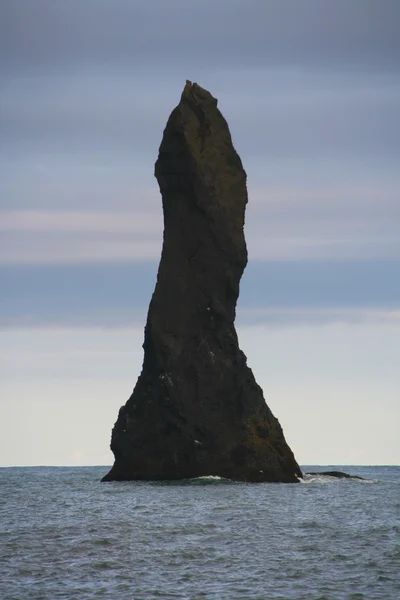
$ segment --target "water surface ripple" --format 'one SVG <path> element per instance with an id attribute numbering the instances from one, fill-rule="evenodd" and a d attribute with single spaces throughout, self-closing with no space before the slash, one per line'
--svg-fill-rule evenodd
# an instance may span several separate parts
<path id="1" fill-rule="evenodd" d="M 345 467 L 347 471 L 362 475 L 367 481 L 332 479 L 328 477 L 308 477 L 306 484 L 244 484 L 210 478 L 176 483 L 99 483 L 108 467 L 55 468 L 0 468 L 2 515 L 1 597 L 5 600 L 79 599 L 136 600 L 170 599 L 201 600 L 350 600 L 373 599 L 394 600 L 400 598 L 400 542 L 399 537 L 400 467 Z"/>

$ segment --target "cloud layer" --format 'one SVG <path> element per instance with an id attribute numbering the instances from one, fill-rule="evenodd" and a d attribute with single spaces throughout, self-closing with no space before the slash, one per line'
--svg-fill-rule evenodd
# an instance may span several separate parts
<path id="1" fill-rule="evenodd" d="M 400 289 L 400 177 L 399 173 L 400 107 L 400 5 L 398 0 L 246 0 L 133 0 L 1 0 L 0 9 L 0 290 L 2 386 L 0 457 L 2 464 L 91 464 L 111 462 L 107 441 L 118 409 L 130 393 L 142 363 L 143 323 L 154 286 L 162 238 L 161 200 L 152 170 L 168 114 L 177 103 L 186 78 L 197 81 L 217 97 L 247 172 L 249 193 L 246 228 L 250 260 L 242 281 L 238 315 L 239 337 L 256 375 L 300 462 L 398 462 L 398 360 Z M 53 425 L 62 420 L 63 431 Z"/>
<path id="2" fill-rule="evenodd" d="M 398 63 L 399 43 L 395 25 L 399 11 L 397 2 L 337 2 L 324 5 L 314 0 L 299 3 L 294 1 L 204 2 L 198 5 L 175 0 L 171 2 L 86 1 L 68 4 L 46 0 L 13 2 L 6 0 L 0 9 L 7 27 L 1 39 L 0 70 L 3 84 L 0 95 L 1 126 L 0 165 L 2 264 L 68 264 L 155 260 L 159 252 L 162 229 L 159 196 L 152 169 L 167 116 L 178 100 L 185 77 L 197 78 L 219 98 L 221 109 L 230 123 L 234 141 L 248 172 L 250 202 L 246 219 L 250 258 L 260 260 L 378 260 L 399 258 L 400 222 L 399 214 L 400 178 L 398 173 L 400 84 Z"/>
<path id="3" fill-rule="evenodd" d="M 147 65 L 157 63 L 163 65 L 201 63 L 205 58 L 224 68 L 234 65 L 275 64 L 307 64 L 336 65 L 342 68 L 363 67 L 368 69 L 397 66 L 395 58 L 399 45 L 396 25 L 399 15 L 399 6 L 396 0 L 377 2 L 354 0 L 350 3 L 344 0 L 321 4 L 318 0 L 305 0 L 300 4 L 295 0 L 250 0 L 244 3 L 240 0 L 206 0 L 197 4 L 180 0 L 163 1 L 129 0 L 82 0 L 70 3 L 51 0 L 36 0 L 34 5 L 28 0 L 5 0 L 2 4 L 3 20 L 6 26 L 2 36 L 1 55 L 6 65 L 15 68 L 29 68 L 33 66 L 64 67 L 79 64 Z"/>

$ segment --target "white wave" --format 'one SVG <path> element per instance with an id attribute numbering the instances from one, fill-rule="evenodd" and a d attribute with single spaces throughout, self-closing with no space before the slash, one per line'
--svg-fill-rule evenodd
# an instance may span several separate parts
<path id="1" fill-rule="evenodd" d="M 225 478 L 215 475 L 209 475 L 205 476 L 201 476 L 196 478 L 193 478 L 193 480 L 202 481 L 209 481 L 224 480 Z"/>
<path id="2" fill-rule="evenodd" d="M 339 481 L 339 479 L 330 476 L 322 475 L 313 475 L 305 474 L 304 473 L 303 478 L 298 478 L 299 482 L 303 484 L 318 483 L 330 483 L 334 481 Z"/>

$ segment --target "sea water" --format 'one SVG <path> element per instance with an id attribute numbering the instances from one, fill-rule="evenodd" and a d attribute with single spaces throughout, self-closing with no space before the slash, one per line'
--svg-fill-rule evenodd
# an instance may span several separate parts
<path id="1" fill-rule="evenodd" d="M 112 600 L 191 599 L 213 600 L 258 599 L 334 600 L 343 599 L 400 599 L 400 544 L 399 535 L 400 467 L 350 467 L 330 466 L 323 469 L 340 469 L 363 476 L 364 480 L 309 476 L 301 484 L 255 484 L 237 483 L 212 477 L 180 482 L 149 482 L 99 483 L 109 467 L 56 468 L 52 467 L 6 468 L 0 470 L 2 513 L 1 599 L 5 600 L 102 599 Z M 314 466 L 304 470 L 317 471 Z"/>

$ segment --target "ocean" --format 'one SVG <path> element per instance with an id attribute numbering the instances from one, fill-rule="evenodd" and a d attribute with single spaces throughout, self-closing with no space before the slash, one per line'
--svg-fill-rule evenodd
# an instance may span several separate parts
<path id="1" fill-rule="evenodd" d="M 364 477 L 366 481 L 335 479 L 325 476 L 307 476 L 305 484 L 253 484 L 237 483 L 212 477 L 180 482 L 127 482 L 99 483 L 109 467 L 40 467 L 0 469 L 2 518 L 1 596 L 2 600 L 93 599 L 122 600 L 182 599 L 189 600 L 303 600 L 375 599 L 394 600 L 400 598 L 400 550 L 399 527 L 400 499 L 400 467 L 326 467 L 308 466 L 305 471 L 340 469 Z"/>

